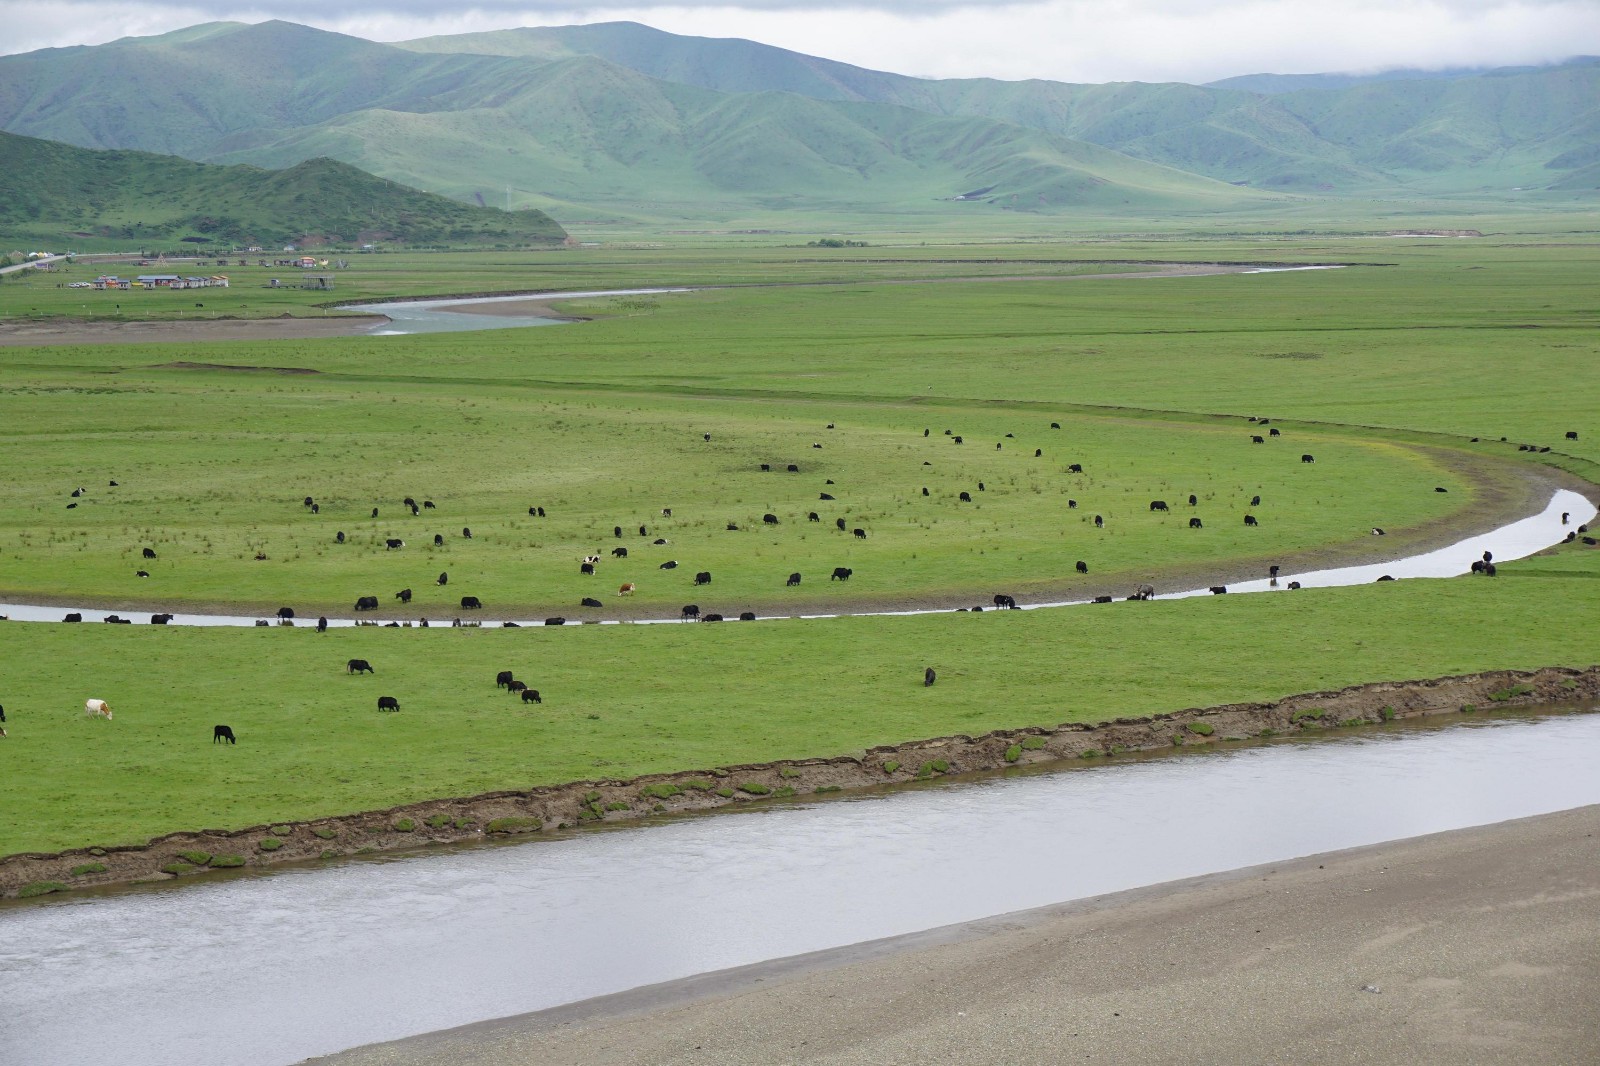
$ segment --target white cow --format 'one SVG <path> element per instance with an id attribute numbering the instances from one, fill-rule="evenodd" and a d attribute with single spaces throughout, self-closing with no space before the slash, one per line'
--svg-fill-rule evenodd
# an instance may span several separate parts
<path id="1" fill-rule="evenodd" d="M 86 716 L 102 715 L 108 720 L 112 720 L 113 714 L 112 709 L 106 701 L 99 699 L 88 699 L 85 704 Z"/>

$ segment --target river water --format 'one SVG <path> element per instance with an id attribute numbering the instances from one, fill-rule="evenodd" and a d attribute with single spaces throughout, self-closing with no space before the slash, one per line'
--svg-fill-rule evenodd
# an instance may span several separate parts
<path id="1" fill-rule="evenodd" d="M 189 883 L 0 905 L 0 1062 L 22 1066 L 165 1066 L 176 1061 L 276 1066 L 357 1045 L 555 1006 L 647 984 L 1217 871 L 1599 803 L 1600 715 L 1582 707 L 1505 714 L 1464 723 L 1398 723 L 1314 739 L 1288 739 L 1083 768 L 992 774 L 831 801 L 761 803 L 758 808 L 512 845 L 463 847 Z"/>
<path id="2" fill-rule="evenodd" d="M 1471 564 L 1489 550 L 1497 562 L 1519 560 L 1560 542 L 1579 525 L 1593 521 L 1598 510 L 1586 497 L 1569 490 L 1558 490 L 1541 512 L 1491 531 L 1427 553 L 1368 564 L 1310 572 L 1282 574 L 1275 585 L 1267 578 L 1227 586 L 1230 592 L 1286 591 L 1289 581 L 1298 581 L 1306 588 L 1366 584 L 1386 575 L 1399 579 L 1451 577 L 1469 573 Z M 82 608 L 0 603 L 0 614 L 17 621 L 61 621 L 65 613 L 77 610 L 86 622 L 102 621 L 108 614 L 117 613 L 137 623 L 148 624 L 149 615 Z M 174 614 L 170 625 L 251 626 L 267 621 L 257 616 Z M 945 613 L 948 608 L 904 611 L 850 611 L 859 617 Z M 1209 589 L 1202 588 L 1162 594 L 1160 599 L 1207 595 Z M 1066 607 L 1085 603 L 1081 600 L 1023 605 L 1023 609 Z M 355 618 L 329 618 L 331 626 L 354 626 Z M 682 621 L 676 616 L 639 620 L 636 624 Z M 543 619 L 527 619 L 517 623 L 526 626 L 544 625 Z M 809 618 L 836 617 L 828 613 L 799 616 Z M 1374 538 L 1374 553 L 1378 555 L 1382 540 Z M 768 619 L 790 616 L 766 615 Z M 600 624 L 623 624 L 607 620 Z"/>
<path id="3" fill-rule="evenodd" d="M 371 336 L 388 336 L 556 325 L 570 320 L 545 316 L 473 312 L 472 308 L 486 305 L 525 304 L 558 300 L 679 293 L 694 291 L 686 288 L 641 288 L 643 289 L 578 291 L 487 297 L 469 297 L 343 305 L 337 309 L 385 316 L 389 321 L 367 331 Z"/>

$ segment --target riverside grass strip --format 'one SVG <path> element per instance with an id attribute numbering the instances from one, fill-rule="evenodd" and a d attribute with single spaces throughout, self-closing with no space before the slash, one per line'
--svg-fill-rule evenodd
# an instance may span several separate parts
<path id="1" fill-rule="evenodd" d="M 250 864 L 260 866 L 557 831 L 579 830 L 586 825 L 713 810 L 720 807 L 813 796 L 958 774 L 1007 769 L 1024 759 L 1029 768 L 1062 767 L 1072 762 L 1268 738 L 1287 732 L 1304 735 L 1335 727 L 1341 728 L 1472 711 L 1470 700 L 1509 684 L 1516 705 L 1557 703 L 1571 710 L 1600 695 L 1600 667 L 1495 672 L 1434 679 L 1377 683 L 1291 696 L 1278 701 L 1224 705 L 1090 724 L 1076 724 L 926 738 L 834 757 L 718 768 L 713 774 L 740 777 L 740 786 L 686 791 L 677 785 L 699 785 L 692 772 L 637 778 L 594 780 L 434 800 L 395 808 L 326 817 L 311 825 L 270 827 L 275 836 L 259 842 Z M 195 852 L 193 844 L 224 848 L 259 835 L 261 826 L 231 830 L 180 831 L 153 838 L 145 845 L 0 856 L 0 897 L 201 874 L 206 863 L 213 869 L 246 865 L 244 856 Z M 1316 719 L 1304 716 L 1306 705 L 1320 706 Z M 108 862 L 80 863 L 86 855 L 104 857 Z M 638 799 L 655 800 L 646 811 Z"/>
<path id="2" fill-rule="evenodd" d="M 126 843 L 185 828 L 278 823 L 505 789 L 842 754 L 915 738 L 1123 718 L 1401 678 L 1594 663 L 1593 632 L 1582 623 L 1552 624 L 1552 611 L 1576 621 L 1600 611 L 1600 554 L 1574 546 L 1505 567 L 1497 579 L 1420 580 L 1335 589 L 1017 612 L 771 622 L 753 625 L 578 627 L 533 630 L 221 629 L 0 624 L 0 656 L 8 665 L 2 801 L 13 815 L 0 833 L 0 854 Z M 546 702 L 525 706 L 494 686 L 494 673 L 509 666 L 538 682 Z M 83 717 L 80 697 L 90 676 L 97 694 L 116 693 L 117 718 L 111 722 Z M 378 690 L 399 696 L 405 712 L 382 715 L 370 710 Z M 221 717 L 235 729 L 238 746 L 211 745 L 211 727 Z M 351 656 L 372 659 L 378 676 L 348 676 L 342 666 Z M 921 668 L 933 663 L 940 683 L 924 688 Z"/>

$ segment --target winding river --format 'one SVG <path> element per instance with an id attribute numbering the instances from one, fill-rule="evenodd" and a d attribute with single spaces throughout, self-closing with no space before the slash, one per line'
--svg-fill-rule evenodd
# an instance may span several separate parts
<path id="1" fill-rule="evenodd" d="M 841 800 L 763 803 L 758 808 L 521 844 L 472 846 L 227 877 L 0 905 L 0 1062 L 31 1066 L 162 1066 L 175 1061 L 275 1066 L 350 1047 L 544 1008 L 676 978 L 1214 872 L 1600 802 L 1592 755 L 1600 746 L 1600 716 L 1581 706 L 1496 715 L 1464 724 L 1396 723 L 1314 740 L 1286 739 L 1081 768 L 982 775 Z"/>
<path id="2" fill-rule="evenodd" d="M 1290 582 L 1299 582 L 1303 588 L 1328 587 L 1370 583 L 1386 575 L 1397 579 L 1454 577 L 1471 572 L 1471 564 L 1489 551 L 1497 562 L 1518 560 L 1561 542 L 1578 527 L 1595 519 L 1598 509 L 1584 496 L 1570 490 L 1557 490 L 1542 511 L 1496 529 L 1426 553 L 1340 568 L 1280 575 L 1275 585 L 1269 578 L 1227 585 L 1229 593 L 1286 591 Z M 77 610 L 87 622 L 101 621 L 109 614 L 118 613 L 146 625 L 150 616 L 85 608 L 0 603 L 0 614 L 17 621 L 60 621 L 66 612 Z M 257 616 L 174 614 L 169 624 L 205 626 L 254 626 L 267 621 Z M 949 608 L 900 611 L 854 611 L 849 614 L 863 616 L 937 614 Z M 1209 594 L 1208 587 L 1162 594 L 1156 598 L 1180 598 Z M 1082 605 L 1084 600 L 1021 605 L 1024 610 Z M 611 619 L 598 624 L 650 624 L 681 621 L 675 616 L 622 623 Z M 354 626 L 358 622 L 353 618 L 329 618 L 329 626 Z M 526 626 L 543 626 L 543 619 L 530 619 L 517 623 Z M 799 615 L 804 618 L 837 617 L 832 614 Z M 766 619 L 796 616 L 764 615 Z"/>

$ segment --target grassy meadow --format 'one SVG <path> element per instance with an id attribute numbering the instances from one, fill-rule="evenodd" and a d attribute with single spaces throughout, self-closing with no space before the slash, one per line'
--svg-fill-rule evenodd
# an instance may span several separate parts
<path id="1" fill-rule="evenodd" d="M 1423 580 L 1339 589 L 1021 612 L 827 620 L 520 629 L 195 629 L 10 623 L 0 628 L 10 735 L 4 742 L 6 822 L 0 828 L 0 853 L 134 842 L 171 830 L 243 826 L 507 788 L 842 753 L 909 739 L 1074 721 L 1089 722 L 1378 681 L 1596 661 L 1592 619 L 1600 609 L 1600 555 L 1566 548 L 1550 557 L 1504 566 L 1497 580 Z M 525 705 L 493 684 L 504 668 L 541 690 L 543 705 Z M 85 717 L 81 700 L 90 695 L 109 699 L 116 713 L 112 722 Z M 211 725 L 228 722 L 240 740 L 235 747 L 210 744 Z M 376 674 L 347 676 L 348 658 L 368 658 Z M 396 696 L 400 714 L 377 714 L 378 695 Z M 925 690 L 921 670 L 932 665 L 940 681 Z"/>
<path id="2" fill-rule="evenodd" d="M 639 609 L 775 610 L 1013 595 L 1261 566 L 1284 555 L 1365 549 L 1372 525 L 1390 530 L 1386 548 L 1430 540 L 1506 495 L 1524 463 L 1600 478 L 1600 353 L 1592 282 L 1600 253 L 1584 236 L 1537 234 L 1478 240 L 1245 239 L 823 250 L 740 243 L 478 257 L 360 256 L 337 296 L 731 283 L 687 295 L 577 301 L 562 309 L 594 320 L 538 329 L 390 338 L 0 348 L 0 597 L 172 609 L 209 604 L 347 614 L 356 596 L 415 592 L 404 616 L 453 617 L 460 595 L 479 595 L 492 615 L 584 617 L 634 581 Z M 136 840 L 173 829 L 241 825 L 532 784 L 840 752 L 917 737 L 1146 713 L 1377 680 L 1592 661 L 1597 557 L 1577 544 L 1482 580 L 1418 581 L 1339 590 L 1002 614 L 556 629 L 163 630 L 147 627 L 0 624 L 0 699 L 8 713 L 0 853 Z M 1059 277 L 1103 260 L 1362 263 L 1345 270 L 1145 280 Z M 71 312 L 50 280 L 0 283 L 0 320 Z M 546 695 L 528 710 L 492 685 L 508 667 Z M 114 723 L 83 718 L 89 695 L 118 708 Z M 238 748 L 208 744 L 214 721 L 234 726 Z M 346 677 L 350 657 L 371 659 L 376 677 Z M 403 713 L 376 716 L 376 695 L 398 696 Z M 579 556 L 598 552 L 599 576 L 579 575 Z M 855 569 L 849 585 L 826 580 L 835 565 Z M 413 517 L 401 498 L 438 503 Z"/>

